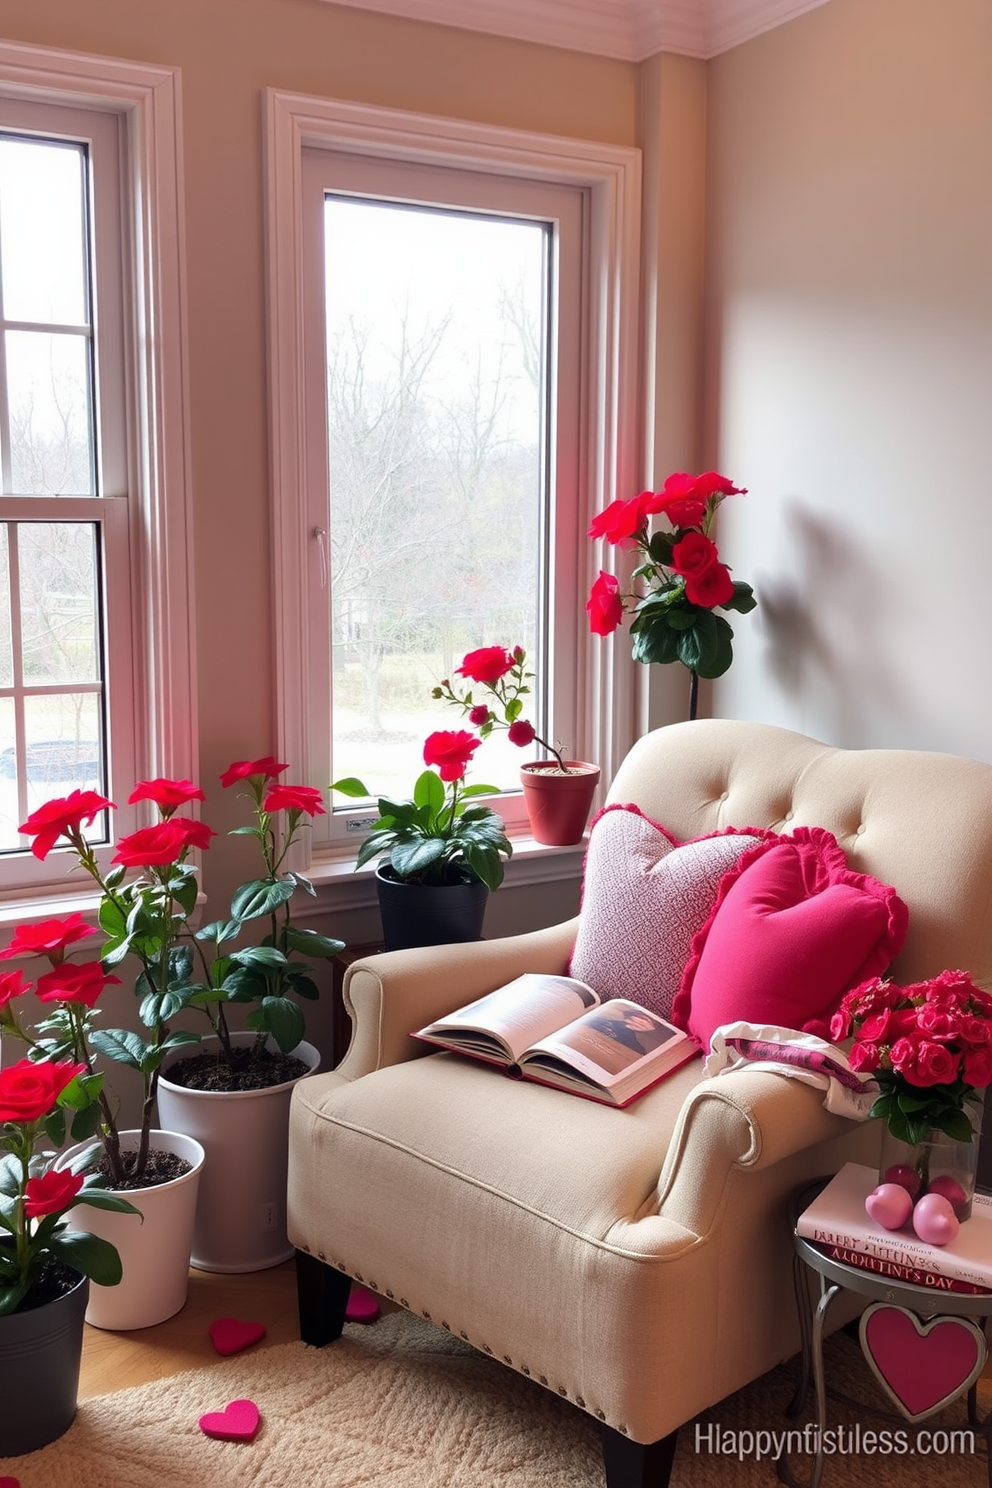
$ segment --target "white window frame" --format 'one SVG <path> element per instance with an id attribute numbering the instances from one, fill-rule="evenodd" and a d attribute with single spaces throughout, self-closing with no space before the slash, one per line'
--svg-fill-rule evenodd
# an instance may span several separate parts
<path id="1" fill-rule="evenodd" d="M 193 777 L 196 757 L 195 669 L 191 537 L 188 392 L 181 175 L 182 147 L 178 74 L 173 69 L 0 41 L 0 99 L 83 109 L 114 117 L 119 129 L 125 367 L 127 371 L 126 487 L 127 491 L 130 623 L 133 640 L 125 688 L 133 700 L 128 717 L 114 720 L 114 736 L 108 740 L 111 768 L 108 794 L 120 807 L 110 815 L 112 840 L 137 827 L 140 818 L 125 801 L 136 777 Z M 96 899 L 91 885 L 68 879 L 65 853 L 55 849 L 42 864 L 30 854 L 8 856 L 0 871 L 14 871 L 18 881 L 5 886 L 0 922 L 18 922 L 85 907 Z M 124 621 L 111 595 L 111 665 Z M 58 520 L 61 498 L 53 498 L 50 508 L 38 512 Z"/>
<path id="2" fill-rule="evenodd" d="M 589 204 L 589 292 L 585 336 L 588 356 L 581 396 L 583 435 L 574 517 L 579 533 L 580 593 L 595 576 L 595 552 L 583 536 L 595 511 L 634 488 L 638 469 L 638 291 L 640 204 L 640 151 L 299 95 L 272 89 L 266 93 L 266 204 L 272 481 L 273 601 L 275 636 L 275 733 L 277 754 L 305 779 L 311 776 L 310 676 L 318 654 L 311 635 L 311 596 L 321 581 L 322 546 L 315 541 L 308 478 L 307 397 L 303 317 L 305 244 L 303 197 L 303 152 L 321 149 L 400 164 L 434 165 L 584 188 Z M 636 705 L 632 663 L 612 641 L 590 635 L 580 608 L 575 615 L 574 712 L 579 728 L 571 743 L 578 756 L 597 761 L 607 782 L 634 738 Z M 354 851 L 310 854 L 306 848 L 295 865 L 317 879 L 337 879 L 352 866 Z M 510 882 L 546 875 L 541 865 L 522 869 L 516 856 L 507 875 Z M 349 908 L 375 902 L 368 883 L 347 894 Z"/>

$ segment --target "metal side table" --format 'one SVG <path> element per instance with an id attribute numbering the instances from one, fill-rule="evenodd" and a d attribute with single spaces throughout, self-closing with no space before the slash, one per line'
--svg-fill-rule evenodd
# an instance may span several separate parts
<path id="1" fill-rule="evenodd" d="M 803 1237 L 794 1233 L 793 1277 L 802 1344 L 800 1381 L 786 1415 L 796 1417 L 805 1403 L 811 1372 L 814 1386 L 816 1417 L 816 1449 L 808 1488 L 819 1488 L 824 1462 L 824 1432 L 827 1428 L 823 1344 L 827 1315 L 832 1302 L 843 1292 L 859 1294 L 868 1303 L 882 1303 L 908 1310 L 921 1321 L 947 1317 L 972 1319 L 983 1332 L 992 1313 L 992 1295 L 940 1292 L 887 1278 L 831 1258 Z M 968 1424 L 986 1438 L 989 1488 L 992 1488 L 992 1412 L 980 1419 L 977 1410 L 977 1379 L 921 1415 L 886 1413 L 831 1388 L 830 1398 L 848 1407 L 900 1425 L 917 1424 L 967 1392 Z M 794 1198 L 790 1211 L 791 1225 L 825 1185 L 826 1179 L 803 1188 Z M 793 1488 L 799 1488 L 783 1451 L 776 1464 L 779 1480 Z M 816 1275 L 819 1294 L 815 1309 L 812 1304 L 810 1281 Z"/>

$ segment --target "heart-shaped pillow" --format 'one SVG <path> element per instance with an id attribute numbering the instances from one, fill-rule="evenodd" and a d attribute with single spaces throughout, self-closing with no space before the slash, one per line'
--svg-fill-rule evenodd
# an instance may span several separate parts
<path id="1" fill-rule="evenodd" d="M 571 975 L 589 984 L 604 998 L 625 997 L 668 1019 L 672 1017 L 672 1006 L 696 934 L 709 915 L 725 874 L 750 850 L 773 835 L 761 829 L 731 830 L 702 837 L 683 844 L 633 805 L 609 805 L 593 821 L 585 865 L 579 927 L 569 969 Z"/>
<path id="2" fill-rule="evenodd" d="M 800 1029 L 829 1039 L 829 1020 L 847 989 L 886 969 L 904 943 L 909 913 L 894 889 L 848 868 L 844 854 L 832 834 L 822 828 L 799 828 L 787 838 L 764 842 L 744 856 L 723 880 L 715 909 L 696 937 L 673 1008 L 673 1019 L 708 1047 L 715 1028 L 737 1022 Z"/>

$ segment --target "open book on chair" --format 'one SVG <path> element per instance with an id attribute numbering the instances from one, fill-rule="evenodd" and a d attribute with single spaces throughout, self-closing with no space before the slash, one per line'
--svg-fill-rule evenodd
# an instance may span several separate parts
<path id="1" fill-rule="evenodd" d="M 691 1036 L 640 1005 L 620 998 L 603 1001 L 591 987 L 568 976 L 528 973 L 416 1032 L 415 1038 L 501 1066 L 511 1075 L 540 1082 L 619 1107 L 625 1106 L 699 1052 L 699 1045 Z"/>

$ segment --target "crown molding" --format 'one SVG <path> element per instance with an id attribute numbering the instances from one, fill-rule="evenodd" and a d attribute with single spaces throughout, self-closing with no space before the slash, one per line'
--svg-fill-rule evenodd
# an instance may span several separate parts
<path id="1" fill-rule="evenodd" d="M 333 4 L 585 52 L 622 61 L 640 62 L 662 50 L 706 60 L 828 2 L 824 0 L 326 0 Z"/>

